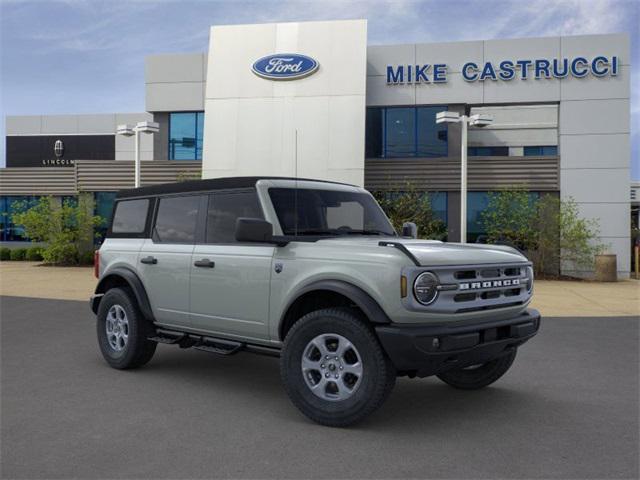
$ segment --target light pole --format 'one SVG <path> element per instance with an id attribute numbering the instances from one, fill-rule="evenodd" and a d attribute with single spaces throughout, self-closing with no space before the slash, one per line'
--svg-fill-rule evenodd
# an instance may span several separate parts
<path id="1" fill-rule="evenodd" d="M 116 132 L 118 135 L 122 135 L 126 137 L 134 136 L 135 145 L 134 150 L 135 150 L 134 165 L 134 187 L 136 188 L 140 186 L 140 142 L 139 138 L 141 131 L 142 133 L 151 134 L 159 132 L 159 124 L 155 122 L 142 121 L 144 122 L 139 122 L 133 127 L 127 124 L 118 125 Z"/>
<path id="2" fill-rule="evenodd" d="M 484 127 L 492 123 L 493 120 L 491 116 L 481 114 L 477 114 L 469 116 L 460 114 L 456 112 L 443 111 L 436 114 L 436 123 L 460 123 L 462 128 L 461 141 L 461 176 L 460 199 L 461 208 L 460 211 L 460 243 L 466 243 L 467 237 L 467 155 L 468 146 L 467 133 L 468 125 L 480 127 Z"/>

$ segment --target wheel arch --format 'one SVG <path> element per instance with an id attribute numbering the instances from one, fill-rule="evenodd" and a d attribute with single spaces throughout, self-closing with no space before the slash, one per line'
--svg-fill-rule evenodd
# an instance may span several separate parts
<path id="1" fill-rule="evenodd" d="M 390 324 L 390 319 L 375 299 L 362 289 L 350 283 L 339 280 L 320 280 L 307 285 L 296 292 L 293 299 L 287 305 L 281 317 L 278 327 L 279 340 L 283 341 L 288 331 L 299 318 L 305 314 L 318 309 L 339 306 L 354 306 L 372 323 L 379 324 Z"/>
<path id="2" fill-rule="evenodd" d="M 92 302 L 92 310 L 97 314 L 99 304 L 102 297 L 109 289 L 120 287 L 128 287 L 133 293 L 141 312 L 146 319 L 153 321 L 153 315 L 148 296 L 141 280 L 135 272 L 125 267 L 117 267 L 111 271 L 101 279 L 96 287 L 95 292 L 98 301 Z"/>

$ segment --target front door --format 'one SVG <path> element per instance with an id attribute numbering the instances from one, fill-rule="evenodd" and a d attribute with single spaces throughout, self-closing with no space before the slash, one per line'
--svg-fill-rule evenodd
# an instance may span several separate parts
<path id="1" fill-rule="evenodd" d="M 249 190 L 223 191 L 209 195 L 206 225 L 205 243 L 196 245 L 193 251 L 191 265 L 191 323 L 194 328 L 213 334 L 253 338 L 261 340 L 268 339 L 269 303 L 271 268 L 275 246 L 268 244 L 242 244 L 235 241 L 235 226 L 237 217 L 264 218 L 254 189 Z"/>
<path id="2" fill-rule="evenodd" d="M 138 258 L 140 272 L 157 322 L 167 326 L 190 327 L 189 306 L 189 286 L 192 254 L 194 249 L 199 206 L 202 196 L 196 195 L 161 197 L 158 204 L 156 216 L 151 239 L 146 239 Z"/>

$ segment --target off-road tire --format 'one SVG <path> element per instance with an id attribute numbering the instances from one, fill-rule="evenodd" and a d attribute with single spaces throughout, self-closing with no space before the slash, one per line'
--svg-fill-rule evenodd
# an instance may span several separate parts
<path id="1" fill-rule="evenodd" d="M 489 361 L 476 368 L 470 369 L 455 369 L 444 372 L 437 375 L 438 378 L 449 385 L 456 388 L 466 390 L 474 390 L 483 388 L 493 383 L 503 376 L 509 369 L 515 360 L 517 349 L 514 348 L 511 352 Z"/>
<path id="2" fill-rule="evenodd" d="M 148 340 L 148 336 L 153 335 L 153 328 L 149 321 L 144 318 L 138 307 L 134 296 L 130 290 L 122 288 L 113 288 L 106 292 L 100 302 L 97 315 L 97 334 L 99 347 L 104 358 L 111 367 L 118 369 L 133 369 L 144 365 L 150 361 L 154 354 L 157 346 L 156 342 Z M 116 351 L 110 344 L 106 332 L 106 316 L 113 305 L 119 305 L 124 309 L 128 322 L 128 338 L 126 346 L 120 351 Z"/>
<path id="3" fill-rule="evenodd" d="M 396 371 L 382 348 L 370 326 L 358 313 L 348 308 L 328 308 L 309 313 L 296 322 L 286 336 L 280 360 L 281 377 L 286 391 L 294 405 L 311 420 L 323 425 L 335 427 L 345 427 L 360 421 L 372 413 L 383 404 L 395 385 Z M 311 340 L 322 334 L 336 334 L 346 338 L 357 349 L 362 361 L 363 373 L 359 386 L 348 399 L 336 401 L 329 401 L 314 395 L 304 379 L 301 363 L 303 354 Z"/>

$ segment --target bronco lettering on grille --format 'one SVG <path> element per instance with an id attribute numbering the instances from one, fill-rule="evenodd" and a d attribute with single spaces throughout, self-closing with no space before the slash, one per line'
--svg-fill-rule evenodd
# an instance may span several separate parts
<path id="1" fill-rule="evenodd" d="M 472 290 L 486 288 L 507 287 L 520 285 L 520 279 L 506 279 L 504 280 L 498 280 L 478 282 L 468 282 L 459 284 L 459 290 Z"/>

